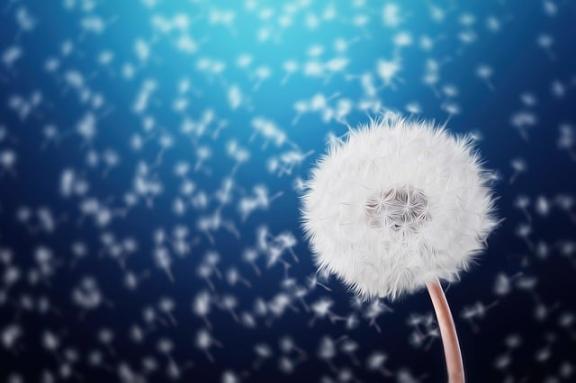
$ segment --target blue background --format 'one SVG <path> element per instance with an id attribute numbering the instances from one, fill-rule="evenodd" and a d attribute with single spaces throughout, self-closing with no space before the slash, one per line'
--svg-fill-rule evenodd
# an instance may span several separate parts
<path id="1" fill-rule="evenodd" d="M 498 174 L 494 184 L 502 224 L 490 238 L 486 252 L 459 283 L 445 287 L 460 333 L 468 379 L 472 382 L 575 381 L 574 268 L 576 212 L 570 203 L 576 189 L 574 144 L 564 136 L 574 131 L 576 5 L 571 1 L 362 1 L 340 2 L 288 1 L 155 1 L 5 1 L 0 5 L 0 248 L 1 252 L 0 331 L 5 340 L 16 327 L 19 337 L 0 346 L 2 376 L 12 381 L 49 379 L 83 381 L 119 380 L 125 368 L 154 382 L 178 378 L 194 382 L 229 381 L 444 381 L 442 348 L 431 321 L 418 332 L 409 319 L 431 317 L 431 305 L 424 291 L 393 302 L 379 302 L 387 310 L 373 323 L 366 315 L 370 302 L 359 304 L 338 281 L 320 275 L 322 286 L 310 282 L 316 273 L 300 225 L 298 186 L 332 137 L 343 137 L 349 129 L 387 112 L 445 123 L 452 133 L 473 134 L 487 166 Z M 135 205 L 128 204 L 142 164 L 162 187 L 158 196 L 137 196 Z M 261 227 L 269 231 L 269 244 L 278 244 L 278 234 L 291 233 L 298 243 L 291 249 L 284 249 L 275 263 L 268 248 L 257 245 Z M 263 184 L 274 199 L 244 219 L 237 206 Z M 160 230 L 170 238 L 177 227 L 187 227 L 189 252 L 180 255 L 168 239 L 159 244 L 154 238 Z M 101 301 L 92 308 L 74 298 L 86 277 L 95 282 Z M 85 192 L 62 194 L 61 183 L 66 168 L 90 185 Z M 209 325 L 191 309 L 198 293 L 205 291 L 211 299 Z M 282 292 L 291 303 L 281 315 L 258 314 L 258 301 L 270 307 Z M 98 201 L 101 211 L 113 212 L 111 221 L 103 223 L 81 211 L 83 202 Z M 183 132 L 183 120 L 199 121 L 208 109 L 216 119 L 203 131 Z M 270 163 L 291 152 L 301 156 L 285 173 L 271 170 Z M 144 111 L 133 108 L 145 81 L 157 84 Z M 321 95 L 328 106 L 299 115 L 295 105 Z M 389 82 L 378 75 L 378 60 L 396 60 L 398 69 Z M 386 353 L 386 373 L 370 370 L 366 362 L 374 351 Z M 257 130 L 254 119 L 266 119 L 284 139 L 277 142 Z M 220 256 L 208 282 L 197 272 L 212 251 Z M 204 329 L 218 342 L 207 356 L 194 342 Z M 95 115 L 95 136 L 88 140 L 78 132 L 83 117 Z M 225 308 L 226 297 L 236 298 L 235 315 L 254 317 L 254 327 L 247 327 Z M 176 44 L 179 35 L 188 35 L 198 43 L 195 53 L 183 53 Z M 345 99 L 353 109 L 341 119 L 322 117 Z M 169 273 L 159 267 L 153 255 L 158 247 L 167 249 L 171 263 Z M 315 318 L 311 306 L 325 298 L 332 303 L 328 317 Z M 202 219 L 218 213 L 223 221 L 208 234 L 198 226 Z M 234 141 L 250 155 L 247 161 L 239 164 L 227 149 Z M 117 257 L 113 254 L 128 237 L 137 243 L 137 251 Z M 432 86 L 424 82 L 429 62 L 439 63 L 438 79 Z M 329 362 L 318 353 L 326 339 L 332 339 L 336 350 Z M 337 57 L 348 61 L 345 69 L 329 74 L 325 64 Z M 259 274 L 241 256 L 248 249 L 257 249 Z M 255 346 L 268 344 L 272 357 L 258 363 Z M 196 184 L 190 200 L 180 194 L 183 178 Z M 318 62 L 324 75 L 312 76 L 301 69 L 309 62 Z M 285 80 L 283 64 L 294 59 L 301 67 Z M 360 76 L 370 76 L 377 90 L 373 96 L 361 85 Z M 57 337 L 60 346 L 51 351 L 42 344 L 48 333 Z M 230 102 L 229 91 L 234 85 L 244 95 L 238 106 Z M 125 288 L 128 273 L 142 276 L 137 289 Z M 175 303 L 173 314 L 164 313 L 158 302 L 167 297 Z M 173 168 L 184 160 L 191 168 L 184 177 L 176 176 Z M 197 170 L 198 148 L 210 149 L 211 155 Z M 86 245 L 87 255 L 78 260 L 72 248 L 77 241 Z M 237 270 L 249 286 L 225 279 L 230 270 Z M 173 205 L 178 196 L 186 202 L 186 213 L 174 214 Z M 135 325 L 147 334 L 141 342 L 134 341 L 129 334 Z M 397 7 L 399 20 L 382 18 L 385 7 Z M 233 180 L 228 200 L 219 199 L 224 181 Z M 138 57 L 137 40 L 151 49 L 147 58 Z M 161 17 L 173 28 L 165 33 L 153 25 Z M 98 339 L 102 329 L 115 335 L 109 344 Z M 107 166 L 105 156 L 111 152 L 120 159 L 117 165 Z M 101 32 L 85 28 L 89 20 L 103 23 Z M 187 17 L 190 25 L 178 29 L 174 16 Z M 482 64 L 492 69 L 488 80 L 477 74 Z M 179 94 L 179 82 L 188 78 L 191 90 Z M 49 249 L 49 261 L 38 261 L 38 249 Z M 394 42 L 402 32 L 412 41 L 405 46 Z M 156 370 L 145 372 L 146 357 L 156 361 Z M 243 53 L 253 60 L 246 68 L 237 64 Z M 130 145 L 136 135 L 145 142 L 139 151 Z M 171 352 L 158 351 L 161 341 L 172 342 Z M 173 107 L 179 95 L 188 102 L 182 110 Z M 307 295 L 300 301 L 291 286 L 300 286 Z M 349 43 L 343 52 L 335 50 L 337 38 Z M 107 65 L 98 62 L 103 51 L 113 56 Z M 194 205 L 192 198 L 205 195 L 206 206 Z M 431 50 L 421 47 L 426 36 L 435 42 Z M 258 72 L 264 67 L 271 74 L 259 83 Z M 70 84 L 71 75 L 84 79 L 78 88 Z M 218 17 L 234 16 L 228 25 L 217 24 Z M 516 173 L 513 164 L 520 160 L 526 169 Z M 426 336 L 423 345 L 413 342 L 418 333 Z M 417 114 L 406 107 L 412 102 L 421 106 Z M 52 59 L 60 63 L 54 71 L 46 69 Z M 517 207 L 519 198 L 528 201 L 525 211 Z M 291 25 L 281 25 L 292 8 Z M 89 362 L 95 354 L 103 359 L 99 365 Z M 264 31 L 271 32 L 268 41 L 257 38 Z M 551 47 L 542 47 L 541 38 L 552 40 Z M 518 235 L 520 228 L 530 228 L 529 236 Z M 356 345 L 352 354 L 342 350 L 349 344 Z M 350 317 L 359 320 L 356 326 L 346 326 Z M 92 104 L 95 96 L 103 98 L 102 106 Z M 1 159 L 14 154 L 14 165 Z M 55 226 L 46 225 L 46 210 Z M 289 338 L 297 347 L 282 347 Z M 125 76 L 127 65 L 133 69 L 133 76 Z M 506 281 L 510 291 L 497 290 Z M 151 309 L 157 320 L 145 319 Z M 15 48 L 20 57 L 9 59 Z M 281 368 L 288 361 L 294 369 Z M 100 158 L 91 165 L 89 156 Z"/>

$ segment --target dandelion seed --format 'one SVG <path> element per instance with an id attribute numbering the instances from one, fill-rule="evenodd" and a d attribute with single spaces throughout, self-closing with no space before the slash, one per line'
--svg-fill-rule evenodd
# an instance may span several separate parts
<path id="1" fill-rule="evenodd" d="M 211 362 L 214 362 L 214 358 L 210 352 L 210 349 L 214 347 L 221 347 L 221 344 L 215 339 L 212 336 L 206 329 L 200 329 L 196 335 L 196 347 L 200 349 L 207 357 Z"/>
<path id="2" fill-rule="evenodd" d="M 381 372 L 380 373 L 385 376 L 392 376 L 392 374 L 384 365 L 388 358 L 386 354 L 377 351 L 372 353 L 367 359 L 366 363 L 366 367 L 370 370 Z"/>
<path id="3" fill-rule="evenodd" d="M 171 270 L 172 260 L 168 250 L 164 248 L 158 248 L 154 250 L 153 256 L 154 254 L 154 259 L 157 265 L 160 269 L 166 273 L 171 282 L 174 282 L 174 277 Z"/>
<path id="4" fill-rule="evenodd" d="M 379 60 L 377 66 L 377 73 L 383 83 L 385 87 L 390 87 L 388 86 L 394 87 L 395 81 L 397 80 L 397 76 L 401 68 L 400 62 L 396 60 Z"/>
<path id="5" fill-rule="evenodd" d="M 517 158 L 511 161 L 511 166 L 514 172 L 510 178 L 510 184 L 514 183 L 518 176 L 521 174 L 526 172 L 528 166 L 525 160 L 521 158 Z"/>
<path id="6" fill-rule="evenodd" d="M 479 65 L 476 71 L 477 76 L 484 81 L 491 91 L 495 89 L 491 79 L 493 75 L 493 68 L 485 64 L 481 64 L 483 65 Z"/>
<path id="7" fill-rule="evenodd" d="M 554 60 L 557 58 L 552 50 L 555 40 L 551 35 L 543 33 L 538 36 L 536 42 L 539 47 L 545 51 L 545 52 L 548 56 L 550 60 Z"/>

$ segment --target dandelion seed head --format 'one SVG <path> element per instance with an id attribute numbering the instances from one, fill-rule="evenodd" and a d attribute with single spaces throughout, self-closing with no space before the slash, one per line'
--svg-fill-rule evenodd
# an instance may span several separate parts
<path id="1" fill-rule="evenodd" d="M 461 272 L 469 267 L 475 255 L 483 249 L 485 240 L 495 225 L 493 197 L 489 185 L 488 173 L 471 147 L 471 140 L 454 136 L 430 123 L 407 121 L 395 116 L 387 116 L 364 127 L 351 131 L 345 143 L 332 146 L 313 171 L 304 200 L 303 221 L 318 266 L 335 274 L 362 297 L 395 297 L 422 287 L 429 281 L 437 278 L 448 281 L 455 281 Z"/>

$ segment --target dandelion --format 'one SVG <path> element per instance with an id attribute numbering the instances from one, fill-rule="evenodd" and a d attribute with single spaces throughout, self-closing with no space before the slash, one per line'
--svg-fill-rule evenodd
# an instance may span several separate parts
<path id="1" fill-rule="evenodd" d="M 430 123 L 406 121 L 395 116 L 386 116 L 366 127 L 350 132 L 346 142 L 332 147 L 315 168 L 303 204 L 304 229 L 311 243 L 315 261 L 319 268 L 333 273 L 360 296 L 366 298 L 380 297 L 393 299 L 405 294 L 427 287 L 435 309 L 444 345 L 450 382 L 463 382 L 464 374 L 454 323 L 439 281 L 457 281 L 460 272 L 468 268 L 477 254 L 483 249 L 486 238 L 497 223 L 493 215 L 493 199 L 489 186 L 489 173 L 483 169 L 479 157 L 472 151 L 470 139 L 454 137 Z"/>

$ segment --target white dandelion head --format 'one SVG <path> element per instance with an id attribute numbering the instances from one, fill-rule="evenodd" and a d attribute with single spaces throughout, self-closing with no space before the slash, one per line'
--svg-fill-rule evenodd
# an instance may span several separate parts
<path id="1" fill-rule="evenodd" d="M 495 226 L 494 201 L 489 185 L 490 173 L 485 170 L 469 139 L 455 136 L 429 122 L 415 122 L 392 116 L 383 118 L 349 133 L 344 143 L 333 145 L 312 172 L 303 201 L 303 215 L 304 229 L 309 238 L 316 263 L 320 270 L 326 270 L 336 275 L 361 296 L 395 298 L 402 294 L 418 289 L 435 279 L 455 282 L 460 271 L 465 270 L 483 247 L 488 235 Z"/>

